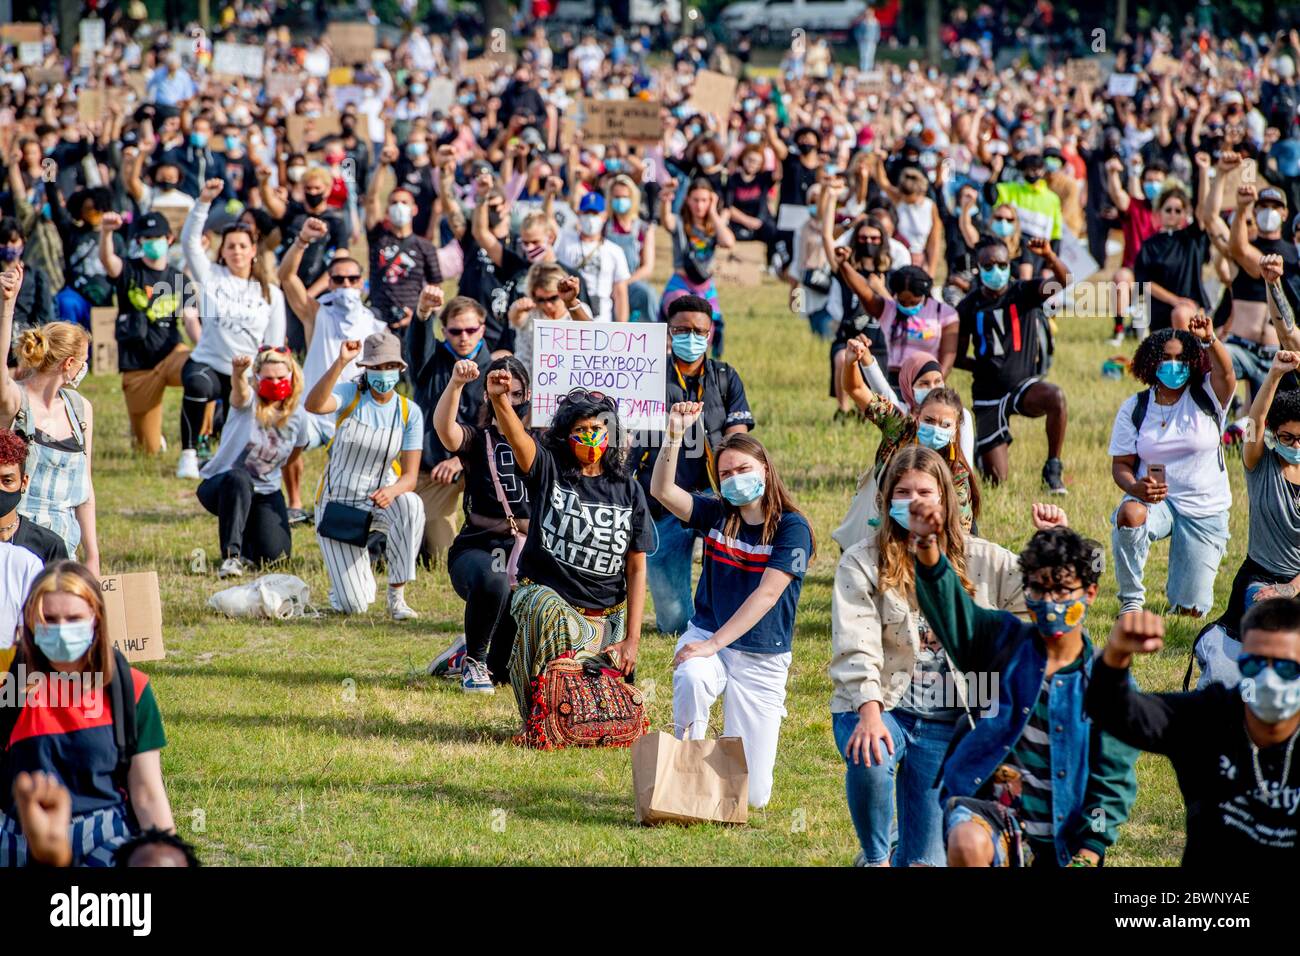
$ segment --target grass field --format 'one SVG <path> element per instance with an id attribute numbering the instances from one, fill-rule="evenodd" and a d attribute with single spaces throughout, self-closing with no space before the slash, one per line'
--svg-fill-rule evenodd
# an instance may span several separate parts
<path id="1" fill-rule="evenodd" d="M 634 822 L 629 751 L 535 753 L 510 745 L 518 718 L 508 688 L 489 698 L 461 694 L 458 684 L 425 676 L 425 666 L 461 629 L 462 608 L 443 570 L 420 574 L 407 596 L 423 618 L 400 626 L 387 620 L 380 603 L 367 616 L 274 623 L 239 623 L 218 617 L 204 603 L 215 590 L 216 521 L 197 504 L 191 483 L 173 478 L 176 450 L 153 462 L 132 457 L 117 376 L 91 376 L 83 386 L 97 413 L 96 479 L 104 572 L 157 569 L 162 582 L 167 660 L 145 665 L 154 682 L 169 738 L 162 762 L 178 826 L 211 865 L 383 864 L 848 865 L 856 852 L 828 710 L 831 583 L 839 550 L 828 534 L 842 519 L 856 476 L 873 455 L 878 440 L 869 425 L 831 425 L 826 346 L 785 308 L 785 288 L 767 279 L 759 290 L 722 289 L 729 360 L 742 373 L 762 438 L 815 528 L 820 548 L 804 585 L 772 803 L 742 828 L 641 829 Z M 1065 457 L 1070 496 L 1063 502 L 1075 527 L 1109 545 L 1107 519 L 1118 498 L 1105 450 L 1115 410 L 1134 385 L 1101 378 L 1108 323 L 1099 319 L 1063 321 L 1052 378 L 1068 392 L 1071 419 Z M 1110 862 L 1122 865 L 1175 865 L 1182 849 L 1182 806 L 1166 761 L 1144 756 L 1139 765 L 1140 795 Z M 1029 505 L 1042 498 L 1039 473 L 1046 449 L 1041 423 L 1016 418 L 1010 483 L 986 492 L 980 530 L 988 537 L 1017 550 L 1030 531 Z M 670 724 L 672 641 L 650 631 L 644 636 L 639 674 L 657 728 Z M 1146 689 L 1174 689 L 1180 682 L 1195 623 L 1173 618 L 1165 652 L 1139 665 L 1136 675 Z M 327 604 L 327 582 L 312 530 L 299 526 L 290 568 L 310 584 L 314 602 Z M 1229 458 L 1236 507 L 1229 553 L 1219 577 L 1219 606 L 1245 548 L 1246 514 L 1239 459 Z M 1108 572 L 1089 618 L 1091 633 L 1104 639 L 1117 609 L 1113 576 Z M 1156 545 L 1148 572 L 1152 599 L 1161 610 L 1167 547 Z M 168 394 L 167 432 L 175 445 L 178 394 Z M 314 487 L 321 455 L 310 456 L 307 487 Z M 206 573 L 192 573 L 199 548 L 208 554 Z M 956 373 L 956 386 L 968 396 L 969 375 Z"/>

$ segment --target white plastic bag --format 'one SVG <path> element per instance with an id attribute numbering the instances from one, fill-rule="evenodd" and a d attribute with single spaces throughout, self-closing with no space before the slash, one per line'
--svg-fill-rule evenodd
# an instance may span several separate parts
<path id="1" fill-rule="evenodd" d="M 207 601 L 210 607 L 230 617 L 241 617 L 287 619 L 305 615 L 310 609 L 308 585 L 301 579 L 293 575 L 283 574 L 270 574 L 262 576 L 251 582 L 226 589 L 215 594 Z"/>
<path id="2" fill-rule="evenodd" d="M 842 524 L 832 532 L 832 538 L 841 546 L 842 550 L 847 550 L 874 532 L 878 519 L 877 500 L 878 489 L 874 466 L 862 474 L 857 483 L 857 490 Z"/>

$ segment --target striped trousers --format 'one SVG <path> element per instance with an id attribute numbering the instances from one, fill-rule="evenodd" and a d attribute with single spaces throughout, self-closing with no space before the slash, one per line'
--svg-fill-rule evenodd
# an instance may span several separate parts
<path id="1" fill-rule="evenodd" d="M 386 534 L 385 556 L 389 584 L 397 586 L 415 578 L 418 553 L 424 530 L 424 507 L 420 497 L 411 491 L 396 497 L 387 509 L 373 508 L 372 529 Z M 364 613 L 375 600 L 377 589 L 367 550 L 318 535 L 323 559 L 331 583 L 330 602 L 332 609 L 346 613 Z M 318 518 L 324 514 L 325 499 L 321 499 L 316 511 Z"/>
<path id="2" fill-rule="evenodd" d="M 132 835 L 123 808 L 119 806 L 72 816 L 69 834 L 73 857 L 73 867 L 109 867 L 114 865 L 114 852 Z M 22 835 L 16 819 L 0 812 L 0 867 L 24 867 L 30 862 L 27 839 Z"/>

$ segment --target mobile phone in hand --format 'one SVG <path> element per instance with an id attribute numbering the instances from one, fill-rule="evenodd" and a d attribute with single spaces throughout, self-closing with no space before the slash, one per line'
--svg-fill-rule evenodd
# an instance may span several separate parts
<path id="1" fill-rule="evenodd" d="M 1161 484 L 1167 484 L 1166 477 L 1166 468 L 1164 464 L 1149 464 L 1147 470 L 1147 475 Z"/>

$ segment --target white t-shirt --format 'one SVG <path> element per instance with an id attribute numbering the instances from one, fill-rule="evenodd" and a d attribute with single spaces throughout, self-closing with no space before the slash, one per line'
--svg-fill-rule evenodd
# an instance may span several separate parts
<path id="1" fill-rule="evenodd" d="M 1221 439 L 1224 411 L 1206 375 L 1202 386 L 1219 412 L 1219 421 L 1213 420 L 1198 408 L 1187 388 L 1173 406 L 1159 406 L 1152 396 L 1140 432 L 1133 430 L 1132 415 L 1138 396 L 1132 396 L 1122 404 L 1116 416 L 1108 452 L 1110 456 L 1138 455 L 1137 479 L 1146 476 L 1149 463 L 1165 464 L 1168 501 L 1178 513 L 1187 517 L 1205 517 L 1224 512 L 1231 507 L 1232 499 L 1227 470 L 1220 467 Z"/>
<path id="2" fill-rule="evenodd" d="M 386 330 L 387 326 L 373 315 L 370 309 L 361 304 L 359 294 L 349 303 L 351 298 L 343 293 L 356 290 L 334 290 L 321 295 L 312 336 L 303 365 L 305 389 L 310 391 L 337 359 L 343 342 L 351 340 L 362 341 L 369 335 Z M 338 381 L 352 381 L 360 374 L 353 359 L 344 369 Z"/>
<path id="3" fill-rule="evenodd" d="M 6 650 L 14 646 L 17 629 L 29 589 L 44 567 L 40 559 L 27 549 L 8 542 L 0 542 L 0 650 Z"/>
<path id="4" fill-rule="evenodd" d="M 596 306 L 595 321 L 612 322 L 614 318 L 612 295 L 614 283 L 630 279 L 630 273 L 624 252 L 618 245 L 609 240 L 601 238 L 591 241 L 583 241 L 575 230 L 562 232 L 556 243 L 555 254 L 558 261 L 580 273 L 586 286 L 589 297 Z"/>
<path id="5" fill-rule="evenodd" d="M 254 411 L 258 400 L 254 395 L 246 406 L 240 407 L 232 405 L 217 452 L 200 472 L 201 478 L 210 478 L 241 467 L 249 471 L 254 479 L 254 491 L 258 494 L 274 494 L 281 485 L 281 469 L 295 447 L 306 447 L 310 436 L 307 424 L 307 414 L 300 405 L 282 429 L 265 429 L 258 423 Z"/>

